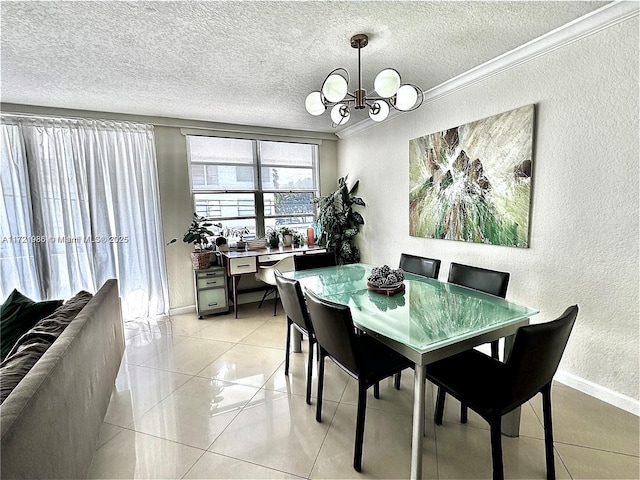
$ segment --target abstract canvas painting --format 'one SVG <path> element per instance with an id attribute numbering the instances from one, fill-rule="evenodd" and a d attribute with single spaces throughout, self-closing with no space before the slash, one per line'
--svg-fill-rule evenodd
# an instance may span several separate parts
<path id="1" fill-rule="evenodd" d="M 453 128 L 410 140 L 409 149 L 410 193 L 410 235 L 414 236 L 528 248 L 534 117 L 534 104 L 523 107 Z"/>

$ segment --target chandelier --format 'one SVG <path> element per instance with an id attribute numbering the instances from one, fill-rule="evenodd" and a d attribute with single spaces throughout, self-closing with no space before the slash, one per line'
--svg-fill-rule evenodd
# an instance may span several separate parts
<path id="1" fill-rule="evenodd" d="M 332 126 L 335 127 L 346 124 L 350 118 L 352 108 L 357 110 L 368 108 L 370 118 L 375 121 L 380 122 L 386 119 L 391 108 L 404 112 L 414 110 L 421 106 L 424 98 L 423 93 L 417 86 L 410 84 L 402 84 L 400 75 L 395 69 L 389 68 L 382 70 L 376 77 L 374 81 L 375 96 L 367 95 L 367 91 L 362 88 L 361 55 L 361 49 L 368 45 L 368 36 L 364 34 L 358 34 L 351 37 L 350 41 L 351 47 L 358 49 L 358 88 L 352 93 L 347 90 L 350 79 L 348 71 L 344 68 L 337 68 L 329 73 L 323 82 L 320 91 L 311 92 L 306 98 L 305 106 L 309 114 L 317 116 L 323 114 L 327 108 L 331 107 Z"/>

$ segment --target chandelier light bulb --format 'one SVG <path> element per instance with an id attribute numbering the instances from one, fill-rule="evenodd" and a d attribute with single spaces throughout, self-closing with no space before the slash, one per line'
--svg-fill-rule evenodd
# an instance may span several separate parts
<path id="1" fill-rule="evenodd" d="M 418 99 L 418 92 L 416 88 L 412 85 L 407 84 L 400 87 L 396 95 L 396 101 L 395 105 L 397 109 L 403 111 L 407 111 L 412 109 L 416 103 Z"/>
<path id="2" fill-rule="evenodd" d="M 400 75 L 395 69 L 384 69 L 376 77 L 374 83 L 375 90 L 382 98 L 389 98 L 397 93 L 401 83 Z"/>
<path id="3" fill-rule="evenodd" d="M 327 100 L 332 103 L 339 102 L 346 96 L 348 89 L 347 80 L 342 75 L 336 74 L 331 74 L 325 81 L 322 87 L 322 93 Z"/>
<path id="4" fill-rule="evenodd" d="M 336 126 L 345 124 L 349 121 L 350 117 L 350 112 L 349 108 L 346 104 L 342 103 L 338 103 L 332 108 L 331 113 L 331 118 L 333 122 Z"/>
<path id="5" fill-rule="evenodd" d="M 389 113 L 389 106 L 387 102 L 382 100 L 378 100 L 372 104 L 369 110 L 369 115 L 371 119 L 377 122 L 380 122 L 386 119 Z"/>
<path id="6" fill-rule="evenodd" d="M 314 91 L 309 94 L 306 98 L 305 103 L 305 107 L 309 114 L 316 116 L 323 114 L 325 112 L 326 108 L 323 102 L 321 93 L 318 91 Z"/>

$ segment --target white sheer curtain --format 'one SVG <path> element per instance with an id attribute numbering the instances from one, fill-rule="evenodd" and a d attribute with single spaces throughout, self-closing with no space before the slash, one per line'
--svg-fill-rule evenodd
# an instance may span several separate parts
<path id="1" fill-rule="evenodd" d="M 162 239 L 156 160 L 152 126 L 110 121 L 32 118 L 2 116 L 3 137 L 1 167 L 0 211 L 4 214 L 1 222 L 0 267 L 2 271 L 0 289 L 3 299 L 14 287 L 35 298 L 69 298 L 81 289 L 95 292 L 107 278 L 118 278 L 124 316 L 129 319 L 162 315 L 168 310 L 167 284 Z"/>

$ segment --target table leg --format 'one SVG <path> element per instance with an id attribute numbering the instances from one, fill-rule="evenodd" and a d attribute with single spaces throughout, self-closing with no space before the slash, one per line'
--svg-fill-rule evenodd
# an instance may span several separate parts
<path id="1" fill-rule="evenodd" d="M 302 335 L 300 331 L 298 329 L 291 326 L 292 327 L 288 327 L 293 329 L 292 339 L 293 347 L 292 345 L 292 350 L 294 353 L 298 353 L 302 352 L 301 342 L 302 340 Z"/>
<path id="2" fill-rule="evenodd" d="M 233 275 L 232 278 L 233 299 L 234 307 L 234 311 L 235 317 L 237 320 L 238 316 L 238 290 L 239 276 L 237 275 Z"/>
<path id="3" fill-rule="evenodd" d="M 411 465 L 411 473 L 410 478 L 413 480 L 419 480 L 422 476 L 422 453 L 424 421 L 425 397 L 425 366 L 416 364 L 414 372 L 414 398 L 413 415 L 412 438 Z"/>
<path id="4" fill-rule="evenodd" d="M 519 437 L 519 431 L 521 415 L 521 408 L 519 407 L 502 417 L 502 421 L 501 430 L 504 435 L 511 437 Z M 509 357 L 515 337 L 515 335 L 505 337 L 504 346 L 504 356 L 505 362 Z"/>

